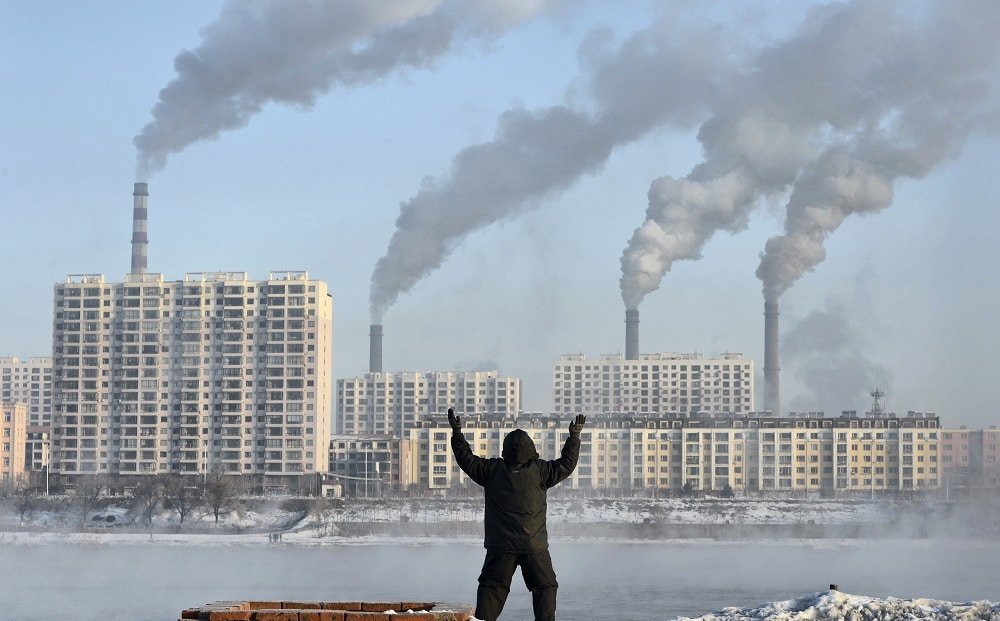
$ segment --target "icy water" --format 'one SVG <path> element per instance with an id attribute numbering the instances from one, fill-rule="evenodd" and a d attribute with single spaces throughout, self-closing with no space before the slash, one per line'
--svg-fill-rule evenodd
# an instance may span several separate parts
<path id="1" fill-rule="evenodd" d="M 473 601 L 483 550 L 477 544 L 453 543 L 355 545 L 302 548 L 287 546 L 233 547 L 90 545 L 0 546 L 0 610 L 5 621 L 36 619 L 87 621 L 173 621 L 183 608 L 221 599 L 336 599 Z M 558 618 L 565 620 L 608 621 L 658 619 L 699 615 L 727 606 L 751 606 L 822 590 L 836 582 L 844 592 L 875 596 L 928 597 L 958 601 L 981 599 L 1000 600 L 1000 543 L 928 540 L 870 542 L 855 540 L 810 542 L 702 542 L 608 543 L 554 542 L 551 551 L 560 582 Z M 502 620 L 531 621 L 530 596 L 517 574 Z"/>

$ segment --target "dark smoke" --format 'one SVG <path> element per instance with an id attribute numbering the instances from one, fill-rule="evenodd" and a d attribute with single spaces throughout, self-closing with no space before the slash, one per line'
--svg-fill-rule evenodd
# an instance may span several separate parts
<path id="1" fill-rule="evenodd" d="M 137 150 L 137 178 L 143 179 L 165 166 L 169 156 L 196 142 L 215 139 L 223 132 L 243 127 L 266 105 L 274 102 L 307 109 L 333 87 L 371 83 L 398 69 L 426 67 L 465 38 L 494 38 L 510 28 L 560 3 L 564 0 L 538 0 L 522 2 L 515 0 L 341 0 L 332 3 L 318 0 L 260 0 L 253 2 L 229 1 L 215 21 L 203 29 L 201 43 L 193 50 L 183 50 L 173 61 L 177 75 L 160 91 L 159 100 L 152 109 L 153 118 L 133 140 Z"/>
<path id="2" fill-rule="evenodd" d="M 870 402 L 868 392 L 877 385 L 891 393 L 891 377 L 887 369 L 871 360 L 873 345 L 861 327 L 852 323 L 848 318 L 853 310 L 832 302 L 826 309 L 816 311 L 799 320 L 784 336 L 782 351 L 786 367 L 796 379 L 801 391 L 792 398 L 789 409 L 801 411 L 823 410 L 828 416 L 836 416 L 843 410 L 865 411 Z"/>

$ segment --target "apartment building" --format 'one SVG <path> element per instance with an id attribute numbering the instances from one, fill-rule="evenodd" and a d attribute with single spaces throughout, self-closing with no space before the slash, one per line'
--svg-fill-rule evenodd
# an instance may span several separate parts
<path id="1" fill-rule="evenodd" d="M 348 435 L 400 435 L 432 416 L 440 416 L 451 406 L 460 414 L 485 412 L 503 416 L 517 413 L 521 406 L 521 382 L 519 378 L 504 377 L 497 371 L 451 372 L 371 372 L 361 377 L 338 379 L 337 384 L 337 401 L 336 412 L 338 433 Z"/>
<path id="2" fill-rule="evenodd" d="M 407 488 L 409 483 L 404 475 L 411 470 L 409 462 L 411 458 L 408 440 L 394 436 L 352 436 L 336 435 L 330 440 L 330 463 L 329 476 L 334 484 L 339 484 L 347 496 L 380 497 L 390 491 L 399 491 Z"/>
<path id="3" fill-rule="evenodd" d="M 52 359 L 48 357 L 31 357 L 25 360 L 12 356 L 0 357 L 0 401 L 9 402 L 24 402 L 28 409 L 28 425 L 33 426 L 50 425 L 52 398 Z"/>
<path id="4" fill-rule="evenodd" d="M 698 354 L 657 353 L 639 355 L 638 359 L 627 359 L 620 355 L 606 355 L 591 359 L 582 354 L 562 356 L 553 367 L 553 392 L 554 412 L 558 414 L 582 414 L 598 416 L 618 414 L 688 415 L 711 414 L 748 414 L 754 409 L 754 362 L 736 353 L 723 354 L 716 358 L 705 358 Z"/>
<path id="5" fill-rule="evenodd" d="M 25 473 L 25 451 L 28 410 L 27 406 L 21 402 L 1 402 L 0 407 L 0 480 L 18 477 Z"/>
<path id="6" fill-rule="evenodd" d="M 1000 430 L 995 425 L 985 429 L 975 430 L 962 427 L 955 429 L 943 429 L 941 433 L 940 452 L 940 460 L 942 468 L 942 485 L 950 490 L 955 489 L 1000 489 Z"/>
<path id="7" fill-rule="evenodd" d="M 127 274 L 123 282 L 107 282 L 101 274 L 72 275 L 54 287 L 52 471 L 70 486 L 77 475 L 195 474 L 218 470 L 256 477 L 262 486 L 295 486 L 303 474 L 327 471 L 330 428 L 332 302 L 324 282 L 310 278 L 305 271 L 271 272 L 266 280 L 250 280 L 245 272 L 209 272 L 185 274 L 182 280 L 167 281 L 161 273 Z"/>
<path id="8" fill-rule="evenodd" d="M 934 414 L 910 413 L 906 415 L 860 416 L 849 413 L 836 418 L 811 413 L 794 417 L 738 416 L 659 417 L 614 415 L 589 421 L 581 437 L 581 453 L 578 467 L 564 485 L 576 489 L 592 490 L 697 491 L 715 492 L 880 493 L 935 489 L 941 484 L 938 460 L 939 420 Z M 400 483 L 435 492 L 470 484 L 450 454 L 450 429 L 444 420 L 428 420 L 406 432 L 411 459 Z M 475 453 L 485 457 L 499 457 L 504 436 L 512 429 L 521 428 L 532 437 L 542 459 L 556 459 L 568 434 L 566 415 L 524 414 L 505 417 L 476 416 L 463 421 L 463 429 Z"/>
<path id="9" fill-rule="evenodd" d="M 25 467 L 26 471 L 41 472 L 48 468 L 49 464 L 50 430 L 49 426 L 32 426 L 28 425 L 26 432 L 25 457 Z"/>

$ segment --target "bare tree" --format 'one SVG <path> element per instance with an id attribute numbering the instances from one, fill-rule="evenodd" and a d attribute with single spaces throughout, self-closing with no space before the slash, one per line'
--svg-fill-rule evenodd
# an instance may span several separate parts
<path id="1" fill-rule="evenodd" d="M 164 506 L 177 512 L 180 520 L 179 528 L 183 528 L 184 521 L 190 514 L 203 504 L 203 489 L 198 483 L 183 475 L 175 474 L 168 477 L 163 486 L 163 502 Z"/>
<path id="2" fill-rule="evenodd" d="M 3 479 L 0 483 L 0 501 L 9 505 L 19 518 L 19 526 L 23 526 L 25 519 L 33 514 L 39 503 L 39 491 L 31 482 L 27 474 L 16 477 Z"/>
<path id="3" fill-rule="evenodd" d="M 152 526 L 152 519 L 163 498 L 163 492 L 164 484 L 160 477 L 154 475 L 138 477 L 132 488 L 132 509 L 140 515 L 146 526 Z"/>
<path id="4" fill-rule="evenodd" d="M 105 475 L 80 475 L 74 488 L 73 503 L 80 515 L 81 526 L 86 525 L 86 518 L 98 505 L 101 498 L 105 496 L 111 485 L 110 479 Z"/>
<path id="5" fill-rule="evenodd" d="M 214 470 L 207 475 L 204 485 L 204 503 L 214 516 L 216 527 L 218 524 L 220 515 L 238 508 L 237 492 L 238 488 L 233 476 L 227 476 L 222 470 Z"/>

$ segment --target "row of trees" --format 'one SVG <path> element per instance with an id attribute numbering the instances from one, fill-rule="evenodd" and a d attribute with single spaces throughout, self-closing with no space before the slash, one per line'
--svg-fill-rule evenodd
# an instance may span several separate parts
<path id="1" fill-rule="evenodd" d="M 81 526 L 85 525 L 89 516 L 101 507 L 109 497 L 124 497 L 129 499 L 133 521 L 150 527 L 156 514 L 162 508 L 177 513 L 181 529 L 185 521 L 198 511 L 204 511 L 212 515 L 217 526 L 221 516 L 240 508 L 239 487 L 231 477 L 219 472 L 211 472 L 203 478 L 178 475 L 155 475 L 131 477 L 126 481 L 116 482 L 111 476 L 79 476 L 70 494 L 64 499 L 79 517 Z M 0 502 L 17 516 L 21 526 L 39 510 L 53 503 L 52 499 L 46 500 L 40 487 L 26 476 L 0 480 Z"/>

